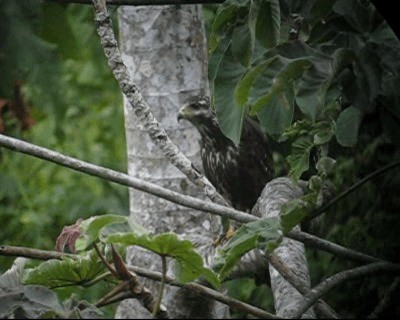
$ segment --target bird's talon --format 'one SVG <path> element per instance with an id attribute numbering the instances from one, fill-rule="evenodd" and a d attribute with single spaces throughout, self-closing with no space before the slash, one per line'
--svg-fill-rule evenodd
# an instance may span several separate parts
<path id="1" fill-rule="evenodd" d="M 217 247 L 218 246 L 223 244 L 229 240 L 231 238 L 232 238 L 235 233 L 236 230 L 235 229 L 232 225 L 230 225 L 228 230 L 224 233 L 218 236 L 213 242 L 213 246 Z"/>

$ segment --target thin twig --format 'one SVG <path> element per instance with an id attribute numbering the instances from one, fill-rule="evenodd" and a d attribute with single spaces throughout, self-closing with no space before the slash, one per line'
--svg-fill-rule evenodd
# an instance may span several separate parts
<path id="1" fill-rule="evenodd" d="M 339 257 L 352 261 L 364 263 L 368 263 L 375 262 L 383 260 L 378 258 L 353 250 L 329 241 L 307 233 L 301 231 L 291 230 L 286 236 L 291 239 L 296 240 L 303 243 L 307 246 L 327 252 L 331 253 Z"/>
<path id="2" fill-rule="evenodd" d="M 325 294 L 333 288 L 339 285 L 344 282 L 354 279 L 369 275 L 376 275 L 384 273 L 391 273 L 399 275 L 400 273 L 400 265 L 391 263 L 383 262 L 376 262 L 363 266 L 340 272 L 326 279 L 322 282 L 312 289 L 307 294 L 303 296 L 304 299 L 293 316 L 294 319 L 300 319 L 303 314 L 319 299 Z"/>
<path id="3" fill-rule="evenodd" d="M 345 190 L 337 196 L 317 210 L 313 213 L 312 213 L 307 217 L 307 221 L 313 219 L 323 213 L 329 208 L 333 205 L 340 201 L 343 198 L 355 190 L 368 181 L 385 172 L 400 166 L 400 161 L 395 161 L 369 174 L 357 182 L 352 185 L 352 186 Z"/>

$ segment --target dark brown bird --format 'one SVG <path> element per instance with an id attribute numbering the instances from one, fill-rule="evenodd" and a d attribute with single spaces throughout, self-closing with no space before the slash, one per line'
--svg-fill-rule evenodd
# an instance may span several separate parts
<path id="1" fill-rule="evenodd" d="M 205 97 L 193 98 L 179 110 L 178 120 L 183 119 L 190 121 L 197 129 L 201 135 L 200 146 L 201 157 L 203 165 L 204 174 L 215 187 L 217 191 L 237 209 L 246 212 L 250 212 L 261 193 L 266 183 L 273 178 L 274 172 L 272 154 L 267 137 L 260 128 L 257 122 L 248 117 L 244 117 L 243 128 L 240 143 L 237 145 L 224 135 L 220 129 L 216 116 L 210 106 L 209 99 Z"/>

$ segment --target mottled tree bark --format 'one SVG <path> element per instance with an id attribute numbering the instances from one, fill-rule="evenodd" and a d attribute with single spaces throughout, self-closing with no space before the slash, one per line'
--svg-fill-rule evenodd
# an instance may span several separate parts
<path id="1" fill-rule="evenodd" d="M 199 153 L 197 131 L 187 122 L 177 123 L 178 109 L 188 97 L 204 92 L 208 92 L 206 43 L 201 6 L 193 5 L 177 6 L 123 7 L 119 8 L 120 34 L 120 46 L 124 61 L 128 68 L 145 101 L 152 107 L 152 111 L 169 136 L 197 167 L 201 168 Z M 139 223 L 154 233 L 173 231 L 194 242 L 199 249 L 208 250 L 214 237 L 219 231 L 219 217 L 201 214 L 151 195 L 130 189 L 130 207 L 132 220 Z M 129 104 L 125 100 L 125 111 L 129 174 L 185 194 L 198 195 L 199 191 L 186 177 L 169 162 L 150 138 L 136 118 Z M 213 301 L 208 301 L 183 290 L 166 286 L 163 303 L 167 308 L 171 318 L 226 318 L 227 307 Z M 130 249 L 127 255 L 128 263 L 160 271 L 160 259 L 153 254 L 135 247 Z M 136 301 L 130 300 L 121 304 L 117 313 L 119 318 L 149 318 L 150 314 Z M 159 285 L 147 279 L 144 283 L 156 293 Z"/>
<path id="2" fill-rule="evenodd" d="M 264 189 L 252 212 L 255 215 L 262 217 L 271 217 L 278 216 L 282 205 L 292 199 L 297 198 L 302 195 L 302 189 L 289 178 L 277 178 L 268 183 Z M 290 318 L 302 301 L 302 295 L 288 282 L 283 277 L 271 264 L 269 267 L 271 284 L 271 288 L 273 292 L 276 315 L 286 318 Z M 305 255 L 305 248 L 303 244 L 299 242 L 285 237 L 279 247 L 274 250 L 273 254 L 279 258 L 293 274 L 297 276 L 298 280 L 304 285 L 310 288 L 310 281 L 307 261 Z M 315 318 L 315 312 L 311 309 L 302 316 L 305 318 Z M 299 225 L 293 229 L 300 230 Z"/>

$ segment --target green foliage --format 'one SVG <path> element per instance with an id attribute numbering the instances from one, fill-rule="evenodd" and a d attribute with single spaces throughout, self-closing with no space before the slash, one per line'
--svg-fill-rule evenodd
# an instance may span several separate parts
<path id="1" fill-rule="evenodd" d="M 211 56 L 210 60 L 221 63 L 210 63 L 211 75 L 210 80 L 216 111 L 224 133 L 236 143 L 240 140 L 243 110 L 257 116 L 265 131 L 279 139 L 291 124 L 296 106 L 304 117 L 313 121 L 330 120 L 328 110 L 333 103 L 339 106 L 340 116 L 331 119 L 338 122 L 333 128 L 339 144 L 346 146 L 354 145 L 357 141 L 357 135 L 363 116 L 377 108 L 383 94 L 393 99 L 394 93 L 392 85 L 397 81 L 399 72 L 398 59 L 400 44 L 395 35 L 371 4 L 354 1 L 305 1 L 300 4 L 295 1 L 238 1 L 234 0 L 224 2 L 217 11 L 211 30 L 209 42 Z M 296 33 L 294 38 L 288 30 Z"/>
<path id="2" fill-rule="evenodd" d="M 218 263 L 216 268 L 219 269 L 219 274 L 222 280 L 230 273 L 235 265 L 245 253 L 255 248 L 259 248 L 270 254 L 279 245 L 282 240 L 282 233 L 280 230 L 280 218 L 268 218 L 245 224 L 240 227 L 224 246 L 221 250 Z"/>
<path id="3" fill-rule="evenodd" d="M 285 0 L 251 1 L 227 0 L 217 9 L 209 34 L 210 70 L 211 91 L 219 122 L 225 135 L 237 144 L 240 140 L 241 122 L 245 114 L 257 117 L 264 131 L 270 135 L 277 159 L 286 159 L 289 174 L 296 180 L 306 180 L 306 195 L 284 205 L 282 209 L 282 220 L 277 227 L 283 234 L 318 210 L 332 195 L 332 190 L 342 192 L 370 173 L 400 158 L 398 143 L 400 116 L 398 87 L 400 76 L 399 67 L 400 43 L 395 34 L 369 1 L 348 0 L 306 1 Z M 391 231 L 397 227 L 396 216 L 400 206 L 393 193 L 399 186 L 400 176 L 397 168 L 377 177 L 349 193 L 345 199 L 331 205 L 321 218 L 319 226 L 314 232 L 340 244 L 397 262 L 398 236 Z M 335 290 L 329 297 L 333 304 L 352 317 L 367 317 L 374 306 L 351 298 L 355 287 L 347 283 L 345 288 Z M 309 256 L 314 284 L 340 270 L 354 266 L 330 255 L 314 252 Z M 363 296 L 378 303 L 391 280 L 365 279 L 357 283 Z M 224 261 L 236 261 L 240 247 L 238 243 Z M 258 245 L 250 233 L 244 252 Z M 392 303 L 383 314 L 399 314 Z M 231 293 L 245 289 L 232 285 Z"/>
<path id="4" fill-rule="evenodd" d="M 125 140 L 122 99 L 118 86 L 109 70 L 93 24 L 93 11 L 90 6 L 74 5 L 62 5 L 49 2 L 4 0 L 0 3 L 1 33 L 7 35 L 0 60 L 2 75 L 0 83 L 0 98 L 12 98 L 13 81 L 22 80 L 24 93 L 36 123 L 29 131 L 22 132 L 17 128 L 8 127 L 6 133 L 87 161 L 122 171 L 126 170 Z M 126 215 L 128 211 L 128 192 L 126 188 L 34 159 L 2 149 L 0 153 L 0 222 L 8 227 L 0 235 L 0 243 L 29 246 L 44 249 L 53 249 L 56 237 L 64 227 L 81 217 L 85 218 L 94 214 L 111 213 Z M 12 260 L 8 258 L 1 258 L 1 269 L 5 270 Z"/>
<path id="5" fill-rule="evenodd" d="M 98 256 L 94 250 L 92 250 L 78 257 L 78 259 L 74 259 L 66 257 L 62 260 L 49 260 L 42 263 L 38 266 L 27 271 L 23 279 L 23 283 L 28 284 L 39 284 L 51 288 L 73 285 L 83 285 L 87 282 L 92 280 L 100 274 L 100 273 L 105 272 L 105 267 L 102 265 Z"/>

